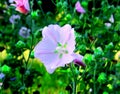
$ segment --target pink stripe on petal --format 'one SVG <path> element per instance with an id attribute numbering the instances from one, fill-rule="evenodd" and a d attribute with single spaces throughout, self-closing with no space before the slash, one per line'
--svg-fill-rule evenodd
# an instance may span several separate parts
<path id="1" fill-rule="evenodd" d="M 60 32 L 59 30 L 60 36 L 60 43 L 64 44 L 68 42 L 68 40 L 71 30 L 71 26 L 68 24 L 67 24 L 62 27 L 61 28 Z"/>
<path id="2" fill-rule="evenodd" d="M 38 54 L 56 54 L 54 52 L 42 51 L 38 52 L 36 53 Z"/>
<path id="3" fill-rule="evenodd" d="M 59 40 L 59 32 L 57 30 L 59 30 L 60 27 L 57 25 L 53 26 L 55 25 L 49 25 L 49 26 L 44 28 L 42 33 L 44 38 L 48 37 L 51 38 L 52 42 L 53 40 L 55 44 L 57 44 Z M 56 28 L 57 28 L 58 29 L 56 29 Z"/>

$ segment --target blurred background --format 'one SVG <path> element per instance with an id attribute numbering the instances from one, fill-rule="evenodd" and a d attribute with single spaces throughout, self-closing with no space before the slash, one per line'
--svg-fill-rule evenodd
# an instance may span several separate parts
<path id="1" fill-rule="evenodd" d="M 10 4 L 16 3 L 12 0 L 0 0 L 0 94 L 72 94 L 72 73 L 69 67 L 71 65 L 66 65 L 66 67 L 59 68 L 52 74 L 47 73 L 46 69 L 42 63 L 34 57 L 34 52 L 33 50 L 36 44 L 41 40 L 42 36 L 41 32 L 44 27 L 53 24 L 58 24 L 62 26 L 66 24 L 70 24 L 75 30 L 76 40 L 76 52 L 84 56 L 84 62 L 87 66 L 85 68 L 80 66 L 75 65 L 75 70 L 74 72 L 76 76 L 77 82 L 76 86 L 77 88 L 77 94 L 120 94 L 120 0 L 33 0 L 29 0 L 29 3 L 32 9 L 27 15 L 22 14 L 15 10 L 15 7 Z M 81 5 L 84 9 L 86 13 L 80 13 L 76 11 L 75 5 L 77 1 L 79 1 Z"/>

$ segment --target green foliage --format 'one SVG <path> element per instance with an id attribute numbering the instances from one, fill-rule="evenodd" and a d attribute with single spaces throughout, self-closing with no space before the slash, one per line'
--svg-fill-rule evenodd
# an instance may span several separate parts
<path id="1" fill-rule="evenodd" d="M 94 59 L 93 55 L 89 54 L 86 54 L 84 57 L 84 61 L 88 64 L 90 64 L 93 60 Z"/>
<path id="2" fill-rule="evenodd" d="M 102 84 L 104 84 L 107 80 L 106 74 L 102 72 L 102 73 L 99 74 L 97 81 Z"/>
<path id="3" fill-rule="evenodd" d="M 15 7 L 10 5 L 9 0 L 0 0 L 0 72 L 5 74 L 4 80 L 1 80 L 2 86 L 0 84 L 0 94 L 60 94 L 72 94 L 72 88 L 73 74 L 70 68 L 70 64 L 68 64 L 64 67 L 59 68 L 52 74 L 48 74 L 44 66 L 41 62 L 34 58 L 34 48 L 38 42 L 42 39 L 42 31 L 44 27 L 50 24 L 58 24 L 62 26 L 66 24 L 70 24 L 74 28 L 75 32 L 76 40 L 76 47 L 75 52 L 80 54 L 84 56 L 83 61 L 86 65 L 85 68 L 80 66 L 74 65 L 74 74 L 76 78 L 77 93 L 80 94 L 120 94 L 120 5 L 120 0 L 61 0 L 29 0 L 31 7 L 31 11 L 26 15 L 22 14 L 15 10 Z M 30 35 L 27 39 L 20 36 L 19 33 L 20 28 L 24 26 L 31 29 Z M 75 2 L 80 1 L 81 5 L 85 10 L 85 13 L 78 13 L 75 9 Z M 21 20 L 17 20 L 14 24 L 10 23 L 10 17 L 13 15 L 19 15 Z M 111 15 L 113 15 L 113 19 L 111 22 Z"/>

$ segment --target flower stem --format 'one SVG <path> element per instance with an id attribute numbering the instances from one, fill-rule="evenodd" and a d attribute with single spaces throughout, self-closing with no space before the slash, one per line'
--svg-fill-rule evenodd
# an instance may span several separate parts
<path id="1" fill-rule="evenodd" d="M 77 94 L 76 91 L 76 80 L 77 80 L 75 75 L 74 68 L 75 70 L 74 65 L 72 62 L 70 67 L 72 72 L 73 77 L 72 81 L 73 79 L 72 88 L 72 94 Z"/>
<path id="2" fill-rule="evenodd" d="M 76 94 L 76 81 L 74 79 L 73 84 L 73 94 Z"/>
<path id="3" fill-rule="evenodd" d="M 31 30 L 31 43 L 30 50 L 28 58 L 26 62 L 26 69 L 27 71 L 27 67 L 30 57 L 30 55 L 33 49 L 32 50 L 33 42 L 33 36 L 34 38 L 33 33 L 34 20 L 33 20 L 31 15 L 31 25 L 32 23 Z M 30 1 L 32 2 L 31 5 L 31 12 L 33 12 L 33 8 L 34 0 Z"/>
<path id="4" fill-rule="evenodd" d="M 94 87 L 93 86 L 94 90 L 94 94 L 96 94 L 96 85 L 95 81 L 96 83 L 95 79 L 96 81 L 95 75 L 96 77 L 96 72 L 97 64 L 95 64 L 94 72 L 93 76 L 94 84 L 93 83 Z"/>
<path id="5" fill-rule="evenodd" d="M 33 32 L 34 21 L 35 20 L 31 19 L 31 25 L 32 23 L 31 30 L 31 43 L 30 50 L 27 60 L 25 60 L 25 72 L 26 72 L 28 68 L 28 64 L 30 57 L 30 55 L 33 49 L 32 46 L 33 48 L 33 37 L 34 39 Z M 25 81 L 25 73 L 23 73 L 22 76 L 22 84 L 24 88 L 26 85 L 24 81 Z M 34 2 L 33 4 L 34 0 L 30 1 L 32 2 L 31 5 L 31 11 L 32 13 L 33 9 L 33 6 Z M 25 90 L 22 91 L 23 93 L 24 94 Z M 24 56 L 23 54 L 23 59 L 25 59 Z M 30 12 L 30 16 L 31 14 Z M 31 17 L 31 18 L 32 18 L 33 17 Z M 27 89 L 27 88 L 26 87 L 26 89 Z"/>

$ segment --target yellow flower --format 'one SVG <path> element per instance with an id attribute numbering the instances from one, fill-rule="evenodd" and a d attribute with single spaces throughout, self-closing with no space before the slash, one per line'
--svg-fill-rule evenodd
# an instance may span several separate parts
<path id="1" fill-rule="evenodd" d="M 118 51 L 115 55 L 115 57 L 114 57 L 116 61 L 120 62 L 120 51 Z"/>
<path id="2" fill-rule="evenodd" d="M 2 50 L 4 51 L 0 52 L 0 62 L 2 62 L 5 58 L 6 60 L 7 54 L 6 50 Z"/>

